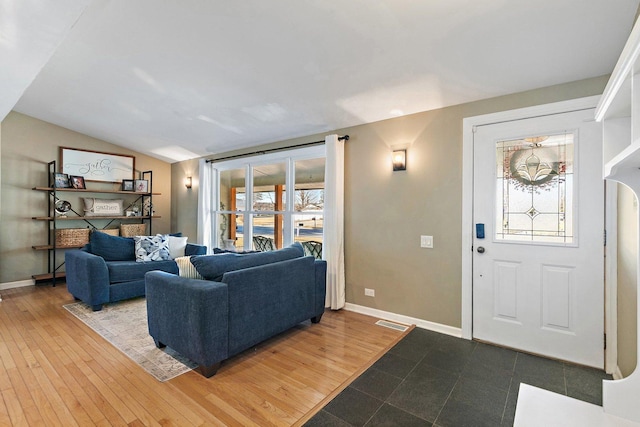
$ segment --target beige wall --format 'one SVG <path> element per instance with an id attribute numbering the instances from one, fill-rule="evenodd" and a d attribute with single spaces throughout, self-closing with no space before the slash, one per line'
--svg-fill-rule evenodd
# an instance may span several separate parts
<path id="1" fill-rule="evenodd" d="M 461 274 L 462 120 L 467 117 L 594 95 L 601 94 L 607 81 L 607 76 L 515 94 L 328 132 L 243 150 L 248 153 L 261 148 L 270 148 L 323 139 L 327 133 L 349 134 L 351 138 L 345 145 L 345 236 L 346 294 L 348 302 L 456 327 L 461 327 Z M 179 205 L 175 223 L 183 226 L 193 221 L 198 198 L 175 193 L 173 202 Z M 391 146 L 408 145 L 408 171 L 391 173 Z M 420 234 L 434 235 L 434 249 L 427 250 L 419 247 Z M 174 173 L 192 168 L 189 163 L 173 164 Z M 375 289 L 375 298 L 364 296 L 364 287 Z M 219 155 L 238 154 L 242 151 Z"/>
<path id="2" fill-rule="evenodd" d="M 11 112 L 2 123 L 0 201 L 2 223 L 0 227 L 0 283 L 30 279 L 32 275 L 46 272 L 47 266 L 46 251 L 34 251 L 31 246 L 46 244 L 47 222 L 31 220 L 31 216 L 42 216 L 46 214 L 47 204 L 47 196 L 45 192 L 32 191 L 33 186 L 47 186 L 47 162 L 59 159 L 59 147 L 61 146 L 123 154 L 130 154 L 136 157 L 136 169 L 140 171 L 153 170 L 153 191 L 162 193 L 162 196 L 154 196 L 154 209 L 162 218 L 153 221 L 153 232 L 165 233 L 170 231 L 171 219 L 170 203 L 171 199 L 171 165 L 167 163 L 82 134 L 47 123 L 16 112 Z M 74 194 L 70 193 L 64 195 L 76 210 L 80 205 Z M 113 184 L 100 184 L 88 183 L 88 186 L 97 185 L 107 185 L 113 188 Z M 79 222 L 78 227 L 86 227 L 85 223 Z M 60 259 L 64 256 L 61 250 Z"/>
<path id="3" fill-rule="evenodd" d="M 184 236 L 188 236 L 190 242 L 197 242 L 197 214 L 199 183 L 198 175 L 199 165 L 199 161 L 195 159 L 191 160 L 172 164 L 171 172 L 173 178 L 172 182 L 171 225 L 171 229 L 177 232 L 182 232 Z M 184 178 L 188 176 L 192 176 L 192 189 L 187 189 L 184 184 Z"/>
<path id="4" fill-rule="evenodd" d="M 635 369 L 637 361 L 637 282 L 638 244 L 638 202 L 633 192 L 626 186 L 618 184 L 618 287 L 617 291 L 618 323 L 618 365 L 624 377 L 632 373 Z"/>

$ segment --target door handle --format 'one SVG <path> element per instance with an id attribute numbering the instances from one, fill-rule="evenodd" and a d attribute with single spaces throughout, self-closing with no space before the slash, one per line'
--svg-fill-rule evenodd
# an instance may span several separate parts
<path id="1" fill-rule="evenodd" d="M 477 252 L 481 254 L 485 252 L 485 248 L 481 246 L 480 245 L 477 249 Z"/>

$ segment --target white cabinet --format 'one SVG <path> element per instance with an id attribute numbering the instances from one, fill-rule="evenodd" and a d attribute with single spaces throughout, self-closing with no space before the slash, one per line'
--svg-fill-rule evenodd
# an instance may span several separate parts
<path id="1" fill-rule="evenodd" d="M 640 195 L 640 24 L 636 23 L 607 85 L 596 110 L 596 120 L 603 123 L 604 164 L 603 171 L 605 179 L 625 184 L 635 192 L 636 196 Z M 640 406 L 637 401 L 640 394 L 640 370 L 636 369 L 632 374 L 622 380 L 603 381 L 603 405 L 605 412 L 640 423 Z M 636 353 L 640 356 L 640 347 Z M 637 305 L 640 307 L 640 297 Z M 640 331 L 640 321 L 637 329 Z"/>

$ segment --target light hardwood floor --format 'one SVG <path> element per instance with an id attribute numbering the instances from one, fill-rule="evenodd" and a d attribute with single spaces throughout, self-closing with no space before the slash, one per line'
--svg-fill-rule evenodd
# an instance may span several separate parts
<path id="1" fill-rule="evenodd" d="M 0 315 L 0 425 L 88 426 L 195 425 L 268 426 L 301 425 L 382 355 L 405 334 L 374 324 L 377 319 L 347 311 L 326 312 L 319 324 L 304 323 L 225 362 L 214 377 L 207 379 L 192 371 L 164 383 L 159 382 L 118 350 L 61 307 L 74 301 L 63 284 L 56 287 L 40 286 L 1 291 Z"/>

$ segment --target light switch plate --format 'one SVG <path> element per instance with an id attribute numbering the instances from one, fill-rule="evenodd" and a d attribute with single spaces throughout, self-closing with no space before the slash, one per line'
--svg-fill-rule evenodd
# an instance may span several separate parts
<path id="1" fill-rule="evenodd" d="M 422 235 L 420 241 L 420 246 L 423 248 L 433 248 L 433 236 L 428 236 Z"/>

